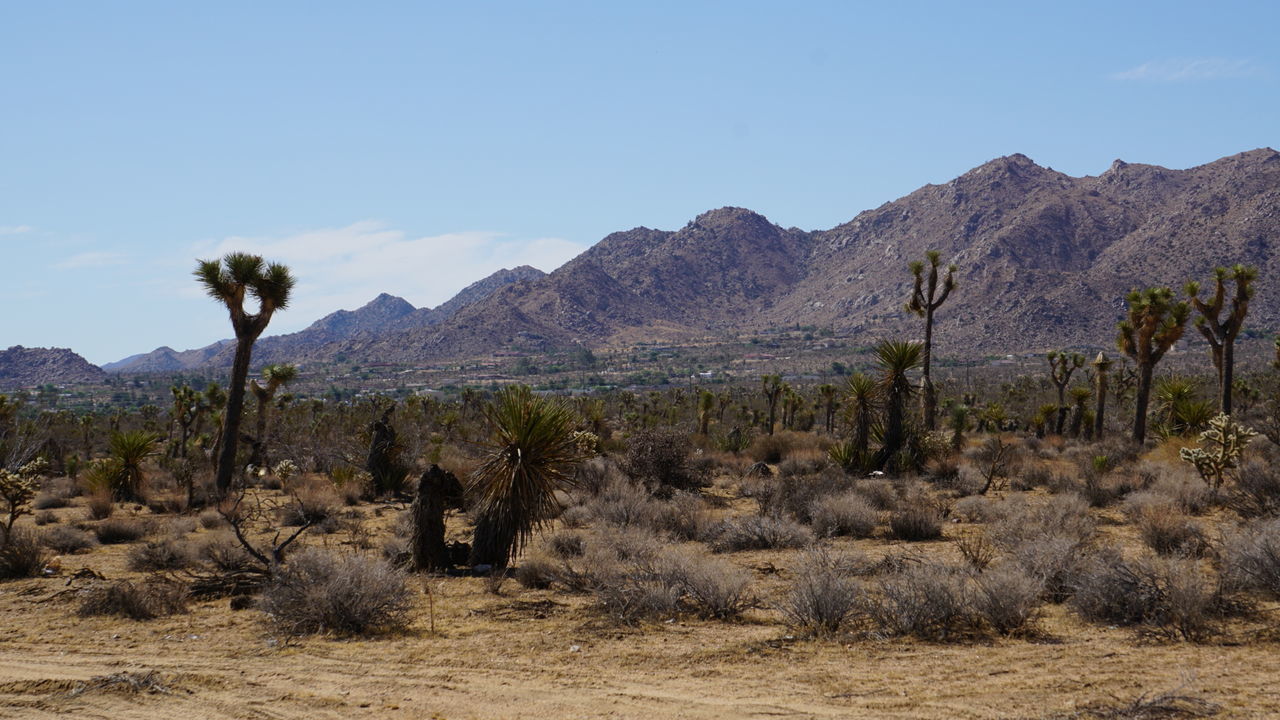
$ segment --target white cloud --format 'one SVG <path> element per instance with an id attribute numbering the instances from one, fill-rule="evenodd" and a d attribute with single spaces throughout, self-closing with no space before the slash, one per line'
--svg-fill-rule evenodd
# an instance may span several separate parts
<path id="1" fill-rule="evenodd" d="M 317 229 L 279 237 L 232 237 L 200 246 L 195 253 L 201 258 L 216 258 L 233 251 L 253 252 L 268 260 L 287 264 L 298 281 L 288 313 L 273 322 L 273 332 L 293 331 L 336 309 L 355 309 L 384 292 L 403 297 L 417 307 L 435 307 L 466 286 L 498 270 L 527 264 L 549 272 L 586 249 L 582 246 L 560 238 L 518 238 L 498 232 L 472 231 L 412 238 L 404 232 L 374 221 L 362 221 L 340 228 Z M 194 296 L 199 288 L 188 286 Z"/>
<path id="2" fill-rule="evenodd" d="M 28 225 L 17 225 L 15 226 L 0 226 L 0 236 L 24 234 L 32 231 L 34 228 Z"/>
<path id="3" fill-rule="evenodd" d="M 1249 60 L 1224 58 L 1183 58 L 1151 61 L 1130 69 L 1112 74 L 1111 79 L 1125 81 L 1142 81 L 1171 83 L 1180 82 L 1245 77 L 1260 73 L 1260 68 Z"/>
<path id="4" fill-rule="evenodd" d="M 54 265 L 55 269 L 79 269 L 111 266 L 124 264 L 127 260 L 126 256 L 120 253 L 106 252 L 87 252 L 74 255 Z"/>

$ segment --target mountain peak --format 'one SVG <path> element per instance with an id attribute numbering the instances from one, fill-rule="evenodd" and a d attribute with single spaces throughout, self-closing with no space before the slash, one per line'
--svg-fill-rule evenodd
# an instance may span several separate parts
<path id="1" fill-rule="evenodd" d="M 415 310 L 414 306 L 402 298 L 383 292 L 355 312 L 368 311 L 375 311 L 386 314 L 402 315 Z"/>

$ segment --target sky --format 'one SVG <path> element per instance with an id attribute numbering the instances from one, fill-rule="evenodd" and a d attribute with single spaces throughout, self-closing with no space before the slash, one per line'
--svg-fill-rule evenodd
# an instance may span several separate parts
<path id="1" fill-rule="evenodd" d="M 782 226 L 824 230 L 929 183 L 943 183 L 995 157 L 1017 152 L 1071 175 L 1099 175 L 1117 158 L 1183 169 L 1257 147 L 1280 147 L 1280 4 L 1260 2 L 661 2 L 97 2 L 0 2 L 0 346 L 70 347 L 97 364 L 167 345 L 182 350 L 231 336 L 225 308 L 205 296 L 190 274 L 197 260 L 243 249 L 289 265 L 299 281 L 290 308 L 275 315 L 267 334 L 295 331 L 338 308 L 354 309 L 384 291 L 430 307 L 497 269 L 526 263 L 549 272 L 611 232 L 641 226 L 678 230 L 697 214 L 726 204 L 752 208 Z"/>

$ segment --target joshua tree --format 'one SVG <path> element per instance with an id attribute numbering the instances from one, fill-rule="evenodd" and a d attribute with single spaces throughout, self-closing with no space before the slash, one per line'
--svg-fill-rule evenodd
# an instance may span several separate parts
<path id="1" fill-rule="evenodd" d="M 266 451 L 268 418 L 271 404 L 278 389 L 294 380 L 297 376 L 297 367 L 290 364 L 271 364 L 262 369 L 261 373 L 266 385 L 260 385 L 256 380 L 250 381 L 250 387 L 255 397 L 257 405 L 256 434 L 252 444 L 252 454 L 248 463 L 260 467 L 268 466 L 270 461 Z"/>
<path id="2" fill-rule="evenodd" d="M 906 441 L 905 416 L 905 404 L 913 390 L 908 372 L 921 367 L 923 347 L 921 343 L 885 340 L 879 343 L 875 349 L 876 361 L 882 373 L 879 385 L 880 392 L 885 401 L 885 424 L 882 446 L 875 459 L 876 468 L 898 470 L 897 458 Z"/>
<path id="3" fill-rule="evenodd" d="M 1221 412 L 1230 416 L 1232 409 L 1232 399 L 1234 355 L 1234 343 L 1247 314 L 1249 302 L 1254 292 L 1253 284 L 1257 277 L 1258 269 L 1237 264 L 1231 268 L 1219 267 L 1214 272 L 1215 290 L 1207 303 L 1199 298 L 1200 284 L 1194 281 L 1187 284 L 1185 290 L 1200 315 L 1196 320 L 1196 327 L 1209 342 L 1214 365 L 1218 375 Z M 1226 284 L 1228 280 L 1235 282 L 1235 292 L 1231 299 L 1230 311 L 1224 319 L 1219 319 L 1226 302 Z"/>
<path id="4" fill-rule="evenodd" d="M 171 385 L 171 391 L 174 397 L 173 416 L 174 423 L 178 425 L 180 433 L 178 442 L 172 449 L 172 457 L 186 458 L 188 441 L 191 436 L 192 427 L 201 416 L 208 408 L 204 401 L 204 396 L 188 385 Z"/>
<path id="5" fill-rule="evenodd" d="M 872 424 L 877 407 L 877 389 L 875 381 L 863 373 L 859 372 L 849 376 L 845 385 L 846 417 L 854 432 L 853 441 L 855 448 L 863 458 L 868 450 Z"/>
<path id="6" fill-rule="evenodd" d="M 834 419 L 838 403 L 839 392 L 835 385 L 829 383 L 821 385 L 817 388 L 824 412 L 824 420 L 825 430 L 828 435 L 832 434 L 834 426 Z"/>
<path id="7" fill-rule="evenodd" d="M 432 572 L 444 570 L 451 564 L 445 536 L 444 516 L 447 509 L 462 509 L 463 492 L 461 484 L 453 473 L 444 470 L 433 464 L 420 478 L 416 495 L 411 508 L 412 525 L 411 552 L 414 570 Z"/>
<path id="8" fill-rule="evenodd" d="M 785 387 L 781 380 L 780 375 L 771 375 L 767 374 L 762 377 L 762 389 L 768 404 L 768 421 L 767 434 L 772 435 L 774 431 L 774 426 L 778 401 L 782 395 Z"/>
<path id="9" fill-rule="evenodd" d="M 1093 434 L 1094 440 L 1102 441 L 1104 433 L 1104 416 L 1108 386 L 1107 381 L 1107 374 L 1112 364 L 1111 360 L 1106 357 L 1104 353 L 1100 351 L 1093 363 L 1095 370 L 1095 391 L 1096 401 Z"/>
<path id="10" fill-rule="evenodd" d="M 239 252 L 226 254 L 221 260 L 200 260 L 194 274 L 210 296 L 227 306 L 236 339 L 236 347 L 216 464 L 215 480 L 218 493 L 225 494 L 230 487 L 234 469 L 247 380 L 253 344 L 267 327 L 274 312 L 286 308 L 295 282 L 287 266 L 276 263 L 267 263 L 259 256 Z M 258 311 L 250 314 L 244 306 L 247 293 L 259 303 Z"/>
<path id="11" fill-rule="evenodd" d="M 699 434 L 705 436 L 708 434 L 710 422 L 715 405 L 716 396 L 711 392 L 704 389 L 699 389 L 698 394 L 698 414 Z"/>
<path id="12" fill-rule="evenodd" d="M 1084 356 L 1078 353 L 1068 353 L 1064 351 L 1051 351 L 1046 355 L 1051 368 L 1051 379 L 1057 389 L 1058 401 L 1057 416 L 1054 433 L 1062 435 L 1069 407 L 1066 403 L 1066 389 L 1075 370 L 1083 366 L 1085 360 Z"/>
<path id="13" fill-rule="evenodd" d="M 1128 305 L 1127 318 L 1119 324 L 1118 346 L 1120 350 L 1134 360 L 1137 367 L 1138 377 L 1133 438 L 1136 443 L 1145 443 L 1147 414 L 1154 367 L 1174 343 L 1182 336 L 1190 311 L 1189 304 L 1174 301 L 1174 292 L 1166 287 L 1154 287 L 1143 290 L 1134 290 L 1126 298 Z"/>
<path id="14" fill-rule="evenodd" d="M 1072 387 L 1070 393 L 1072 404 L 1072 408 L 1069 432 L 1072 437 L 1078 438 L 1083 430 L 1086 413 L 1085 407 L 1092 394 L 1091 390 L 1087 387 L 1083 386 Z"/>
<path id="15" fill-rule="evenodd" d="M 939 288 L 940 253 L 932 250 L 925 253 L 928 266 L 926 275 L 926 262 L 914 261 L 909 266 L 914 278 L 912 296 L 906 307 L 910 311 L 925 318 L 925 336 L 922 355 L 923 374 L 922 379 L 922 406 L 925 428 L 930 431 L 936 430 L 936 392 L 931 380 L 931 356 L 934 313 L 945 301 L 955 286 L 954 274 L 957 268 L 954 264 L 949 265 Z"/>
<path id="16" fill-rule="evenodd" d="M 568 406 L 559 401 L 534 395 L 527 386 L 512 386 L 500 391 L 485 413 L 492 430 L 487 459 L 469 478 L 466 489 L 476 516 L 471 562 L 473 566 L 486 565 L 501 569 L 519 552 L 535 530 L 553 517 L 559 508 L 556 492 L 573 487 L 575 466 L 583 458 L 574 433 L 574 414 Z"/>

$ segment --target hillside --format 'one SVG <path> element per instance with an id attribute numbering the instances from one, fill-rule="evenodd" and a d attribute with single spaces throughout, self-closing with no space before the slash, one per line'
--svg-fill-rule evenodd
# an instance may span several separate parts
<path id="1" fill-rule="evenodd" d="M 447 320 L 466 307 L 482 300 L 507 285 L 545 276 L 543 272 L 527 265 L 511 269 L 503 269 L 470 285 L 436 308 L 416 308 L 404 299 L 383 293 L 355 311 L 339 310 L 318 320 L 300 332 L 261 338 L 255 345 L 254 355 L 255 363 L 296 362 L 308 359 L 332 359 L 330 347 L 350 338 L 383 336 L 435 325 Z M 166 347 L 104 365 L 104 369 L 113 373 L 140 372 L 173 372 L 210 366 L 225 367 L 230 365 L 235 341 L 222 340 L 202 348 L 180 352 Z"/>
<path id="2" fill-rule="evenodd" d="M 1071 177 L 1017 154 L 992 160 L 943 185 L 929 185 L 824 232 L 781 228 L 754 211 L 729 207 L 706 212 L 675 232 L 642 227 L 611 234 L 548 276 L 529 267 L 503 271 L 475 284 L 436 309 L 419 309 L 385 294 L 357 311 L 334 313 L 299 333 L 262 339 L 254 352 L 256 362 L 325 362 L 339 356 L 353 361 L 412 363 L 489 354 L 497 350 L 538 351 L 581 344 L 594 347 L 718 337 L 798 326 L 830 327 L 859 341 L 919 331 L 919 323 L 901 310 L 911 287 L 907 264 L 933 248 L 958 265 L 959 288 L 937 317 L 940 353 L 970 355 L 1038 350 L 1065 345 L 1110 347 L 1127 291 L 1139 285 L 1166 284 L 1179 288 L 1190 278 L 1206 278 L 1216 265 L 1242 263 L 1259 266 L 1260 278 L 1248 325 L 1269 330 L 1280 326 L 1280 269 L 1280 152 L 1261 148 L 1181 171 L 1117 160 L 1098 176 Z M 118 372 L 229 364 L 229 348 L 216 346 L 179 354 L 165 348 L 110 368 Z"/>
<path id="3" fill-rule="evenodd" d="M 26 388 L 49 383 L 60 385 L 102 382 L 106 377 L 106 373 L 69 349 L 61 348 L 27 348 L 20 346 L 14 346 L 0 352 L 0 389 L 11 389 Z"/>
<path id="4" fill-rule="evenodd" d="M 780 228 L 752 211 L 729 207 L 705 213 L 677 232 L 640 228 L 611 235 L 542 280 L 507 287 L 444 324 L 337 344 L 349 356 L 403 362 L 481 354 L 500 347 L 535 350 L 580 343 L 594 346 L 668 340 L 805 325 L 826 326 L 868 341 L 889 334 L 918 332 L 919 323 L 901 311 L 911 286 L 907 263 L 934 248 L 959 265 L 960 288 L 939 315 L 939 344 L 943 353 L 967 355 L 1043 349 L 1068 344 L 1110 347 L 1128 289 L 1147 283 L 1180 286 L 1188 279 L 1207 277 L 1214 266 L 1239 262 L 1258 266 L 1262 273 L 1250 318 L 1252 328 L 1275 328 L 1279 323 L 1276 299 L 1280 294 L 1280 261 L 1273 240 L 1280 232 L 1280 153 L 1263 148 L 1183 171 L 1117 161 L 1100 176 L 1072 177 L 1040 166 L 1021 154 L 995 159 L 943 185 L 929 185 L 828 231 L 810 232 Z"/>

